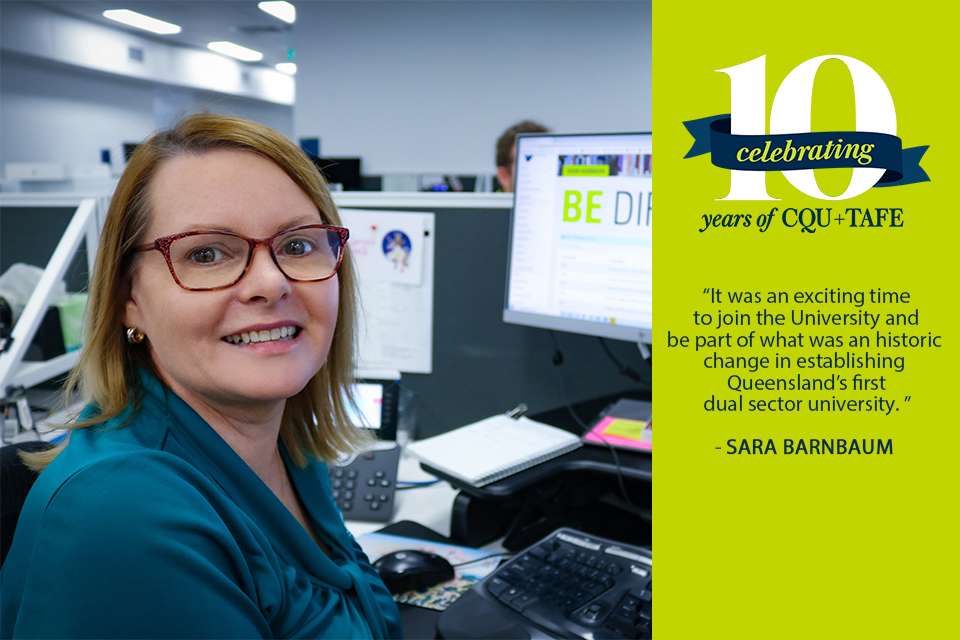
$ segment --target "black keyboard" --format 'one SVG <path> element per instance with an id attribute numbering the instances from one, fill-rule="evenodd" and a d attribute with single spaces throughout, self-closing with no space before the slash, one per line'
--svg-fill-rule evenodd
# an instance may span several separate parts
<path id="1" fill-rule="evenodd" d="M 472 589 L 444 612 L 437 623 L 440 637 L 449 639 L 494 637 L 513 638 L 541 638 L 545 637 L 594 639 L 650 638 L 652 633 L 652 556 L 649 550 L 616 542 L 565 528 L 558 530 L 516 556 Z"/>
<path id="2" fill-rule="evenodd" d="M 400 453 L 400 448 L 396 446 L 389 449 L 367 451 L 359 454 L 348 463 L 329 466 L 329 474 L 333 496 L 345 519 L 379 522 L 389 522 L 394 512 L 395 492 Z"/>

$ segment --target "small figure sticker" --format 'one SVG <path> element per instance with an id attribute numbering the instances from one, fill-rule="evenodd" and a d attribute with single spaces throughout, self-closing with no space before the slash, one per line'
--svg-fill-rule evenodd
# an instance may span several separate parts
<path id="1" fill-rule="evenodd" d="M 401 272 L 405 272 L 410 265 L 410 256 L 412 252 L 412 244 L 408 235 L 400 230 L 391 230 L 385 234 L 382 244 L 382 250 L 385 257 L 393 264 L 394 270 Z"/>

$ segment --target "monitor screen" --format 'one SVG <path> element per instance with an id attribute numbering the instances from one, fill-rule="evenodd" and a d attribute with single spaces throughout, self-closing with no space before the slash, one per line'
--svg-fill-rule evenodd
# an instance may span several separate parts
<path id="1" fill-rule="evenodd" d="M 519 324 L 624 340 L 649 342 L 652 325 L 651 238 L 652 206 L 652 136 L 648 133 L 621 134 L 530 134 L 517 137 L 514 204 L 511 225 L 504 321 Z"/>
<path id="2" fill-rule="evenodd" d="M 379 429 L 381 425 L 381 413 L 383 401 L 383 388 L 380 384 L 370 383 L 358 383 L 353 386 L 354 395 L 359 413 L 355 412 L 351 406 L 349 410 L 351 420 L 355 424 L 361 425 L 367 428 Z"/>
<path id="3" fill-rule="evenodd" d="M 356 411 L 348 402 L 347 409 L 352 424 L 373 430 L 377 438 L 383 440 L 394 440 L 396 436 L 398 400 L 398 383 L 393 380 L 358 380 L 352 386 L 353 396 L 357 404 Z"/>
<path id="4" fill-rule="evenodd" d="M 361 166 L 361 159 L 357 157 L 311 157 L 314 163 L 329 184 L 334 185 L 341 185 L 342 190 L 362 190 L 363 182 Z"/>

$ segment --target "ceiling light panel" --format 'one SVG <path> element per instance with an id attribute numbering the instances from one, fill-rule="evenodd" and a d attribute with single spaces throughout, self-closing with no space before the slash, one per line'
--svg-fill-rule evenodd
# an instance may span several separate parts
<path id="1" fill-rule="evenodd" d="M 296 7 L 289 2 L 283 1 L 264 1 L 258 3 L 258 8 L 263 11 L 289 24 L 293 24 L 296 20 Z"/>
<path id="2" fill-rule="evenodd" d="M 215 41 L 208 43 L 207 47 L 214 52 L 229 56 L 245 62 L 257 62 L 263 59 L 263 53 L 228 41 Z"/>
<path id="3" fill-rule="evenodd" d="M 126 25 L 157 34 L 164 35 L 171 35 L 180 33 L 182 29 L 179 25 L 161 20 L 133 11 L 125 9 L 107 10 L 103 11 L 102 15 L 109 19 Z"/>
<path id="4" fill-rule="evenodd" d="M 275 65 L 276 70 L 277 70 L 288 75 L 295 75 L 297 71 L 297 67 L 296 63 L 288 62 L 280 63 Z"/>

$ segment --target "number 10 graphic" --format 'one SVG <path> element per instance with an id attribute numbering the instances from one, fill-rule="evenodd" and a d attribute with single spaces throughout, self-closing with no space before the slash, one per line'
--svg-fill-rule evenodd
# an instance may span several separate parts
<path id="1" fill-rule="evenodd" d="M 730 133 L 734 135 L 798 134 L 811 133 L 811 113 L 814 80 L 820 67 L 825 61 L 833 59 L 843 62 L 850 73 L 854 90 L 856 131 L 896 135 L 897 124 L 893 98 L 887 86 L 876 71 L 860 60 L 844 55 L 824 55 L 809 59 L 794 68 L 784 79 L 777 90 L 769 114 L 770 130 L 765 132 L 766 101 L 765 56 L 716 71 L 729 75 L 731 84 L 731 118 Z M 825 200 L 844 200 L 860 195 L 876 185 L 885 172 L 882 168 L 855 167 L 846 190 L 836 197 L 824 194 L 815 180 L 813 169 L 783 170 L 784 177 L 797 189 L 808 196 Z M 779 200 L 766 193 L 766 171 L 731 170 L 730 192 L 721 200 Z"/>

